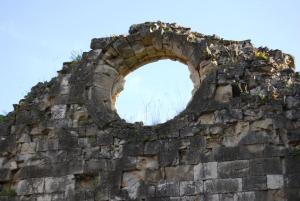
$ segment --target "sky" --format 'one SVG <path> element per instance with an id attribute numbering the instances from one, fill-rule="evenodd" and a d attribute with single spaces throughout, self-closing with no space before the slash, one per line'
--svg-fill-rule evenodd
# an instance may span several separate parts
<path id="1" fill-rule="evenodd" d="M 61 70 L 63 61 L 70 61 L 71 51 L 89 51 L 90 39 L 104 37 L 114 34 L 127 34 L 130 25 L 147 21 L 154 21 L 175 22 L 182 26 L 191 27 L 193 31 L 209 35 L 216 34 L 226 39 L 239 40 L 251 39 L 255 46 L 267 46 L 272 49 L 280 49 L 295 56 L 297 66 L 300 55 L 300 51 L 298 47 L 300 43 L 300 28 L 299 24 L 300 14 L 300 1 L 294 0 L 250 0 L 214 0 L 210 1 L 196 0 L 156 0 L 146 1 L 130 0 L 126 1 L 74 0 L 0 0 L 0 93 L 0 113 L 4 114 L 13 110 L 12 104 L 16 103 L 27 94 L 34 85 L 39 82 L 48 81 L 56 75 L 56 71 Z M 128 112 L 135 115 L 134 109 L 127 104 Z M 147 80 L 141 76 L 134 76 L 143 81 Z M 157 86 L 165 87 L 161 83 L 155 82 Z M 167 95 L 172 98 L 177 95 Z M 164 67 L 170 64 L 165 63 Z"/>
<path id="2" fill-rule="evenodd" d="M 182 63 L 169 60 L 160 60 L 160 61 L 148 64 L 140 68 L 129 74 L 126 78 L 124 89 L 117 100 L 116 105 L 117 111 L 120 117 L 132 123 L 142 120 L 145 125 L 151 125 L 164 122 L 172 118 L 184 110 L 189 101 L 191 100 L 193 87 L 193 83 L 189 77 L 190 73 L 186 65 L 182 64 Z"/>

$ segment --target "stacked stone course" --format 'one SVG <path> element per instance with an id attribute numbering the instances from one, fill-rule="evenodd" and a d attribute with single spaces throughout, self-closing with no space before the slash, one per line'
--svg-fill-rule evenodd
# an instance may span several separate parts
<path id="1" fill-rule="evenodd" d="M 208 36 L 194 32 L 187 28 L 172 24 L 160 22 L 147 22 L 130 26 L 129 35 L 124 35 L 93 39 L 91 43 L 91 50 L 83 54 L 82 60 L 64 63 L 63 68 L 50 82 L 38 83 L 25 98 L 21 100 L 0 124 L 0 201 L 114 201 L 125 200 L 158 201 L 300 201 L 300 75 L 295 70 L 293 57 L 278 50 L 270 50 L 266 48 L 255 48 L 250 41 L 235 41 L 225 40 L 215 35 Z M 126 75 L 143 65 L 163 59 L 170 59 L 180 61 L 188 66 L 194 86 L 193 96 L 186 109 L 172 120 L 153 126 L 145 126 L 138 122 L 134 124 L 127 123 L 118 116 L 114 106 L 118 94 L 122 91 Z"/>

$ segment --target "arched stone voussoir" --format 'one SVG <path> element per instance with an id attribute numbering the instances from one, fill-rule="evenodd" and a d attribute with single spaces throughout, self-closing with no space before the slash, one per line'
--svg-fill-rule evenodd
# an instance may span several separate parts
<path id="1" fill-rule="evenodd" d="M 108 112 L 115 113 L 114 105 L 117 95 L 122 91 L 124 83 L 124 77 L 131 72 L 142 66 L 159 60 L 166 59 L 175 60 L 187 65 L 190 71 L 190 77 L 194 84 L 193 95 L 200 87 L 201 83 L 212 71 L 217 69 L 218 63 L 214 57 L 218 56 L 217 53 L 213 56 L 210 47 L 222 45 L 221 39 L 209 37 L 195 32 L 191 32 L 189 28 L 181 27 L 175 24 L 171 24 L 159 22 L 147 23 L 132 26 L 129 31 L 129 35 L 125 36 L 113 36 L 112 38 L 94 39 L 92 41 L 91 47 L 101 49 L 101 53 L 95 62 L 96 63 L 95 74 L 93 80 L 95 88 L 91 93 L 98 93 L 91 96 L 99 100 L 98 103 L 102 104 L 103 99 L 108 100 L 113 105 L 110 107 L 105 106 Z M 108 68 L 112 73 L 111 75 L 107 75 Z"/>
<path id="2" fill-rule="evenodd" d="M 94 69 L 93 84 L 95 88 L 92 92 L 95 99 L 98 104 L 105 102 L 104 106 L 107 112 L 115 114 L 117 116 L 114 105 L 118 95 L 123 89 L 125 76 L 144 65 L 163 59 L 169 59 L 177 61 L 187 65 L 190 71 L 190 77 L 194 84 L 192 95 L 209 93 L 210 95 L 204 98 L 216 101 L 227 102 L 231 100 L 231 92 L 228 93 L 224 99 L 222 95 L 216 94 L 214 99 L 214 92 L 218 93 L 222 91 L 221 89 L 232 90 L 227 83 L 223 83 L 221 87 L 213 80 L 217 77 L 217 72 L 225 66 L 244 66 L 251 61 L 258 65 L 268 65 L 268 61 L 262 59 L 260 53 L 255 53 L 263 50 L 256 50 L 249 40 L 243 41 L 233 41 L 225 40 L 215 35 L 211 36 L 207 36 L 196 32 L 192 32 L 189 28 L 179 26 L 173 23 L 153 22 L 149 22 L 130 26 L 129 35 L 114 36 L 109 38 L 103 38 L 93 39 L 91 47 L 102 51 L 95 61 L 96 65 Z M 280 55 L 276 58 L 281 58 L 282 64 L 284 60 L 291 63 L 288 56 L 283 56 L 279 53 L 275 51 L 265 54 L 267 55 Z M 229 83 L 236 82 L 236 76 L 244 74 L 238 69 L 239 73 L 235 75 Z M 200 101 L 194 99 L 198 97 L 193 97 L 189 105 L 194 105 Z M 276 64 L 278 68 L 288 65 Z M 224 75 L 228 74 L 225 69 L 223 73 Z M 274 63 L 269 61 L 269 65 L 274 65 Z M 203 91 L 197 93 L 198 89 Z M 97 111 L 93 109 L 91 112 Z"/>
<path id="3" fill-rule="evenodd" d="M 300 74 L 294 71 L 295 65 L 293 57 L 280 51 L 254 47 L 249 40 L 241 41 L 224 40 L 216 36 L 206 36 L 174 24 L 159 22 L 148 22 L 141 24 L 130 26 L 129 35 L 92 39 L 91 51 L 83 54 L 80 61 L 65 62 L 57 77 L 48 82 L 37 84 L 18 104 L 14 105 L 14 111 L 0 118 L 0 200 L 50 200 L 111 201 L 122 200 L 126 201 L 175 200 L 278 200 L 293 201 L 300 200 L 300 82 Z M 165 123 L 149 126 L 138 123 L 130 124 L 121 119 L 116 112 L 114 106 L 117 95 L 123 90 L 124 78 L 127 74 L 144 65 L 162 59 L 177 60 L 187 65 L 191 73 L 191 78 L 194 83 L 193 97 L 183 112 Z"/>

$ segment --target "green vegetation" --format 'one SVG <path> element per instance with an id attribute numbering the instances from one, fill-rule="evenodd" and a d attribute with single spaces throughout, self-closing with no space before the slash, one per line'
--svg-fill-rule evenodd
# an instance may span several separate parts
<path id="1" fill-rule="evenodd" d="M 119 36 L 115 34 L 111 34 L 110 37 L 113 38 L 117 38 Z"/>
<path id="2" fill-rule="evenodd" d="M 233 84 L 232 84 L 234 96 L 238 96 L 243 95 L 245 96 L 250 95 L 250 90 L 249 92 L 248 84 L 246 83 L 242 83 L 238 80 L 235 80 Z"/>
<path id="3" fill-rule="evenodd" d="M 290 151 L 290 153 L 289 154 L 293 156 L 300 155 L 300 150 L 298 149 L 297 149 Z"/>
<path id="4" fill-rule="evenodd" d="M 97 190 L 96 189 L 100 184 L 100 176 L 99 175 L 95 177 L 92 181 L 92 186 L 93 190 Z"/>
<path id="5" fill-rule="evenodd" d="M 94 136 L 92 136 L 88 138 L 88 140 L 91 145 L 95 145 L 97 141 L 96 137 Z"/>
<path id="6" fill-rule="evenodd" d="M 265 94 L 261 92 L 257 92 L 257 94 L 256 94 L 262 101 L 266 101 L 268 97 L 267 98 L 267 94 L 266 96 Z"/>
<path id="7" fill-rule="evenodd" d="M 80 51 L 72 51 L 71 53 L 71 57 L 69 58 L 73 61 L 71 62 L 76 62 L 76 63 L 81 61 L 82 57 L 82 52 Z"/>
<path id="8" fill-rule="evenodd" d="M 0 116 L 0 123 L 5 121 L 7 118 L 7 116 L 1 115 Z"/>
<path id="9" fill-rule="evenodd" d="M 172 32 L 172 29 L 169 27 L 168 27 L 163 30 L 166 32 Z"/>
<path id="10" fill-rule="evenodd" d="M 241 94 L 247 95 L 250 94 L 249 90 L 248 89 L 248 85 L 247 84 L 243 84 L 239 82 L 237 82 L 237 85 L 239 89 Z"/>
<path id="11" fill-rule="evenodd" d="M 255 54 L 256 58 L 262 59 L 268 61 L 269 59 L 269 54 L 267 52 L 261 51 L 256 51 Z"/>
<path id="12" fill-rule="evenodd" d="M 17 194 L 14 189 L 9 188 L 5 187 L 1 190 L 3 191 L 0 191 L 0 196 L 4 196 L 13 197 L 17 195 Z"/>

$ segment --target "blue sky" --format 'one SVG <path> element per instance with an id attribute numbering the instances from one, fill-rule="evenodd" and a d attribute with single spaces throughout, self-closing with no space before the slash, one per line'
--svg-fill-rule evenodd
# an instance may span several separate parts
<path id="1" fill-rule="evenodd" d="M 257 46 L 267 46 L 273 49 L 280 49 L 295 56 L 297 66 L 300 55 L 300 51 L 298 47 L 300 43 L 300 28 L 299 24 L 300 14 L 300 1 L 290 0 L 281 1 L 277 0 L 253 0 L 249 1 L 243 0 L 223 0 L 205 1 L 197 0 L 191 1 L 163 0 L 139 1 L 135 0 L 121 1 L 94 1 L 88 0 L 82 1 L 72 0 L 28 0 L 24 1 L 10 0 L 0 0 L 0 77 L 0 113 L 12 111 L 12 104 L 17 102 L 29 92 L 31 87 L 40 81 L 45 81 L 56 75 L 56 71 L 61 69 L 63 61 L 68 61 L 73 50 L 89 51 L 90 40 L 95 37 L 104 37 L 113 34 L 127 34 L 130 24 L 159 20 L 167 22 L 176 22 L 181 25 L 190 27 L 195 31 L 206 34 L 216 34 L 227 39 L 239 40 L 250 39 Z M 155 83 L 160 87 L 164 84 Z"/>
<path id="2" fill-rule="evenodd" d="M 189 69 L 182 63 L 169 60 L 160 60 L 160 61 L 148 64 L 129 74 L 126 78 L 124 89 L 117 100 L 116 107 L 120 116 L 129 122 L 142 121 L 148 125 L 164 122 L 182 111 L 188 103 L 192 96 L 193 84 L 189 77 Z"/>

